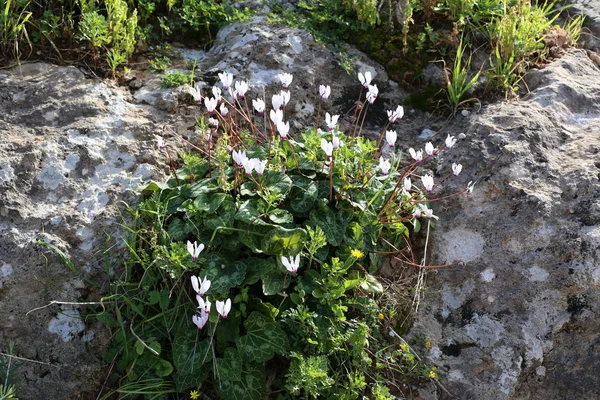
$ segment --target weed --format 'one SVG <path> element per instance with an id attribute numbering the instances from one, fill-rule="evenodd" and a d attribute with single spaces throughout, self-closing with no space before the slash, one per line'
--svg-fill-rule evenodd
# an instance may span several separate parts
<path id="1" fill-rule="evenodd" d="M 463 66 L 464 46 L 463 41 L 461 37 L 456 53 L 456 57 L 451 72 L 448 67 L 444 66 L 445 75 L 447 84 L 446 89 L 448 98 L 452 111 L 453 116 L 457 112 L 460 107 L 477 99 L 473 98 L 464 99 L 465 95 L 469 92 L 478 79 L 482 71 L 479 71 L 470 77 L 471 55 L 466 60 L 466 62 Z"/>
<path id="2" fill-rule="evenodd" d="M 167 56 L 163 56 L 161 57 L 155 57 L 155 58 L 148 61 L 151 69 L 158 72 L 163 72 L 167 70 L 170 66 L 172 64 L 172 60 L 168 57 Z"/>
<path id="3" fill-rule="evenodd" d="M 21 55 L 20 46 L 21 42 L 26 42 L 31 48 L 31 44 L 26 26 L 32 16 L 31 12 L 27 10 L 29 6 L 29 1 L 23 3 L 15 0 L 0 0 L 0 56 L 7 57 L 11 56 L 19 60 Z"/>
<path id="4" fill-rule="evenodd" d="M 166 73 L 163 77 L 162 82 L 162 86 L 168 88 L 173 87 L 177 87 L 186 84 L 191 84 L 193 80 L 193 73 L 184 72 L 180 71 L 172 71 Z"/>

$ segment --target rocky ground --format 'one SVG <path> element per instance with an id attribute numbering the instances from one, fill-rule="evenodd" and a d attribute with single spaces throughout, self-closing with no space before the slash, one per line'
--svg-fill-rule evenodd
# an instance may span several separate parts
<path id="1" fill-rule="evenodd" d="M 528 76 L 531 93 L 522 100 L 490 105 L 457 117 L 450 125 L 409 108 L 398 129 L 400 150 L 423 146 L 428 139 L 439 145 L 447 135 L 465 134 L 452 153 L 437 164 L 436 179 L 448 174 L 451 162 L 462 162 L 465 171 L 455 180 L 449 182 L 439 195 L 464 188 L 468 181 L 476 181 L 475 193 L 432 206 L 441 219 L 433 233 L 432 263 L 463 262 L 429 275 L 420 311 L 411 335 L 423 334 L 432 339 L 429 360 L 438 365 L 444 391 L 435 385 L 422 389 L 421 396 L 431 399 L 563 399 L 600 397 L 595 378 L 599 329 L 596 311 L 600 305 L 597 289 L 600 279 L 600 69 L 583 50 L 572 50 L 563 58 Z M 111 367 L 100 359 L 109 339 L 104 330 L 87 317 L 93 311 L 80 302 L 97 302 L 118 269 L 123 256 L 125 205 L 135 203 L 135 189 L 143 182 L 164 177 L 166 170 L 165 156 L 156 149 L 154 134 L 164 135 L 169 146 L 180 146 L 170 130 L 194 141 L 194 118 L 198 111 L 181 89 L 160 89 L 160 77 L 139 73 L 136 83 L 127 88 L 85 77 L 78 69 L 34 63 L 0 74 L 0 321 L 0 350 L 5 353 L 9 342 L 14 342 L 14 353 L 28 361 L 20 361 L 16 374 L 21 399 L 95 399 Z M 317 44 L 302 30 L 272 27 L 258 19 L 222 30 L 213 49 L 199 55 L 200 76 L 209 88 L 223 69 L 251 82 L 255 94 L 274 91 L 278 72 L 294 73 L 291 103 L 297 130 L 312 123 L 318 84 L 332 84 L 331 112 L 346 112 L 357 96 L 361 85 L 336 64 L 336 56 Z M 382 93 L 366 131 L 372 133 L 385 118 L 384 111 L 402 103 L 406 96 L 377 64 L 357 52 L 359 71 L 371 70 Z M 74 264 L 74 272 L 40 240 L 57 245 Z M 424 127 L 433 131 L 423 136 Z"/>

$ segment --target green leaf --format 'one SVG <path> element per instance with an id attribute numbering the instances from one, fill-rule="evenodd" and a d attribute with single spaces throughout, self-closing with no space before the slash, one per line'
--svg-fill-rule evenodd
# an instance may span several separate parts
<path id="1" fill-rule="evenodd" d="M 232 232 L 225 229 L 220 229 L 219 228 L 229 228 L 233 227 L 235 214 L 238 212 L 233 201 L 229 199 L 225 199 L 221 204 L 217 211 L 218 211 L 217 216 L 210 217 L 203 219 L 203 223 L 205 227 L 213 231 L 218 229 L 220 233 L 226 234 L 230 234 Z"/>
<path id="2" fill-rule="evenodd" d="M 262 218 L 265 214 L 267 207 L 266 203 L 260 199 L 249 199 L 242 204 L 239 209 L 235 216 L 236 220 L 246 224 L 263 225 L 268 225 Z"/>
<path id="3" fill-rule="evenodd" d="M 246 266 L 246 276 L 244 284 L 251 285 L 257 282 L 260 278 L 264 276 L 271 271 L 275 269 L 277 265 L 272 258 L 265 259 L 257 258 L 250 258 L 243 260 Z"/>
<path id="4" fill-rule="evenodd" d="M 160 377 L 165 377 L 169 375 L 173 372 L 173 365 L 169 362 L 165 360 L 161 359 L 157 361 L 157 362 L 154 366 L 156 375 Z"/>
<path id="5" fill-rule="evenodd" d="M 135 352 L 139 355 L 143 354 L 145 347 L 142 342 L 138 340 L 135 344 Z"/>
<path id="6" fill-rule="evenodd" d="M 377 279 L 377 278 L 372 275 L 368 274 L 367 273 L 365 277 L 366 279 L 360 286 L 362 289 L 369 293 L 376 294 L 382 294 L 384 290 L 382 285 L 381 284 Z"/>
<path id="7" fill-rule="evenodd" d="M 205 339 L 201 341 L 197 338 L 199 334 L 198 330 L 190 326 L 183 329 L 178 332 L 173 343 L 173 360 L 177 371 L 173 377 L 178 391 L 182 392 L 191 387 L 199 387 L 207 377 L 210 370 L 205 364 L 211 361 L 212 357 L 210 339 Z"/>
<path id="8" fill-rule="evenodd" d="M 179 218 L 174 218 L 168 227 L 167 231 L 172 241 L 177 241 L 179 242 L 184 241 L 191 232 L 194 231 L 194 226 L 190 223 Z"/>
<path id="9" fill-rule="evenodd" d="M 278 293 L 289 286 L 290 279 L 285 277 L 285 276 L 281 271 L 273 270 L 262 277 L 262 287 L 264 295 L 274 295 Z"/>
<path id="10" fill-rule="evenodd" d="M 288 197 L 290 208 L 295 212 L 301 214 L 305 214 L 314 208 L 315 203 L 317 199 L 318 190 L 316 185 L 313 180 L 300 175 L 292 175 L 291 177 L 294 185 Z"/>
<path id="11" fill-rule="evenodd" d="M 328 243 L 334 246 L 338 246 L 342 243 L 347 228 L 353 216 L 352 212 L 346 209 L 339 209 L 335 212 L 323 202 L 320 202 L 317 210 L 313 210 L 310 214 L 310 220 L 313 225 L 317 225 L 322 229 L 326 236 Z"/>
<path id="12" fill-rule="evenodd" d="M 228 196 L 227 194 L 223 193 L 205 193 L 199 195 L 193 202 L 194 207 L 198 210 L 204 211 L 208 214 L 214 214 L 219 207 Z"/>
<path id="13" fill-rule="evenodd" d="M 216 291 L 226 296 L 230 289 L 239 285 L 243 282 L 246 275 L 246 264 L 242 261 L 238 261 L 233 264 L 228 263 L 219 257 L 209 257 L 203 269 L 202 269 L 200 274 L 203 276 L 207 276 L 210 281 L 211 279 L 211 291 Z"/>
<path id="14" fill-rule="evenodd" d="M 158 191 L 166 189 L 169 189 L 170 187 L 167 182 L 157 182 L 151 181 L 147 186 L 140 190 L 143 191 Z"/>
<path id="15" fill-rule="evenodd" d="M 275 210 L 269 213 L 268 216 L 271 221 L 276 224 L 289 224 L 293 223 L 293 215 L 289 212 L 285 210 L 279 209 L 275 209 Z"/>
<path id="16" fill-rule="evenodd" d="M 269 360 L 273 357 L 275 353 L 284 354 L 287 347 L 287 338 L 284 332 L 278 324 L 272 319 L 258 312 L 254 312 L 245 320 L 244 325 L 247 333 L 245 336 L 239 337 L 236 341 L 237 346 L 243 358 L 255 362 L 264 362 Z"/>
<path id="17" fill-rule="evenodd" d="M 253 364 L 243 364 L 239 355 L 235 350 L 230 348 L 226 351 L 225 358 L 217 359 L 217 366 L 219 381 L 215 382 L 214 386 L 221 399 L 236 400 L 264 400 L 266 393 L 266 377 L 263 368 Z"/>
<path id="18" fill-rule="evenodd" d="M 197 198 L 199 195 L 214 192 L 216 192 L 219 188 L 218 180 L 215 178 L 206 178 L 188 186 L 183 186 L 181 191 L 181 195 L 188 198 Z"/>
<path id="19" fill-rule="evenodd" d="M 267 232 L 262 241 L 262 249 L 264 253 L 279 256 L 287 256 L 293 254 L 298 254 L 303 248 L 308 236 L 307 232 L 303 229 L 299 228 L 289 229 L 277 226 Z"/>
<path id="20" fill-rule="evenodd" d="M 292 187 L 292 181 L 289 176 L 281 172 L 268 170 L 264 174 L 262 180 L 262 184 L 268 188 L 272 192 L 280 194 L 284 198 Z"/>

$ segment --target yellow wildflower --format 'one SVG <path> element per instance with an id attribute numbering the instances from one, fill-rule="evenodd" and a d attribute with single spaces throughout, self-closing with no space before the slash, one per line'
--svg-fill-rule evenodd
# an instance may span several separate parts
<path id="1" fill-rule="evenodd" d="M 437 379 L 437 373 L 432 370 L 432 371 L 429 372 L 429 378 L 432 379 Z"/>
<path id="2" fill-rule="evenodd" d="M 400 349 L 405 352 L 408 350 L 408 345 L 404 343 L 403 343 L 399 345 Z"/>
<path id="3" fill-rule="evenodd" d="M 384 319 L 384 315 L 383 313 L 379 313 L 378 316 L 379 319 L 382 320 Z"/>
<path id="4" fill-rule="evenodd" d="M 428 351 L 430 351 L 431 347 L 431 340 L 428 338 L 425 343 L 425 349 Z"/>
<path id="5" fill-rule="evenodd" d="M 358 259 L 363 257 L 364 255 L 365 254 L 361 251 L 357 249 L 352 249 L 351 251 L 351 255 L 356 258 Z"/>
<path id="6" fill-rule="evenodd" d="M 200 398 L 198 397 L 200 396 L 198 391 L 196 390 L 192 390 L 190 393 L 190 398 L 193 400 Z"/>

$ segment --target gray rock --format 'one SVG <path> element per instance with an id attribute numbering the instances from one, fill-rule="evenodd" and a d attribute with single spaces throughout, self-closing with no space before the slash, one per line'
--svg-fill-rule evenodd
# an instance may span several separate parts
<path id="1" fill-rule="evenodd" d="M 581 35 L 580 42 L 584 42 L 585 47 L 598 53 L 600 53 L 600 0 L 568 0 L 565 2 L 572 7 L 567 10 L 572 17 L 581 14 L 585 16 L 584 26 Z"/>

